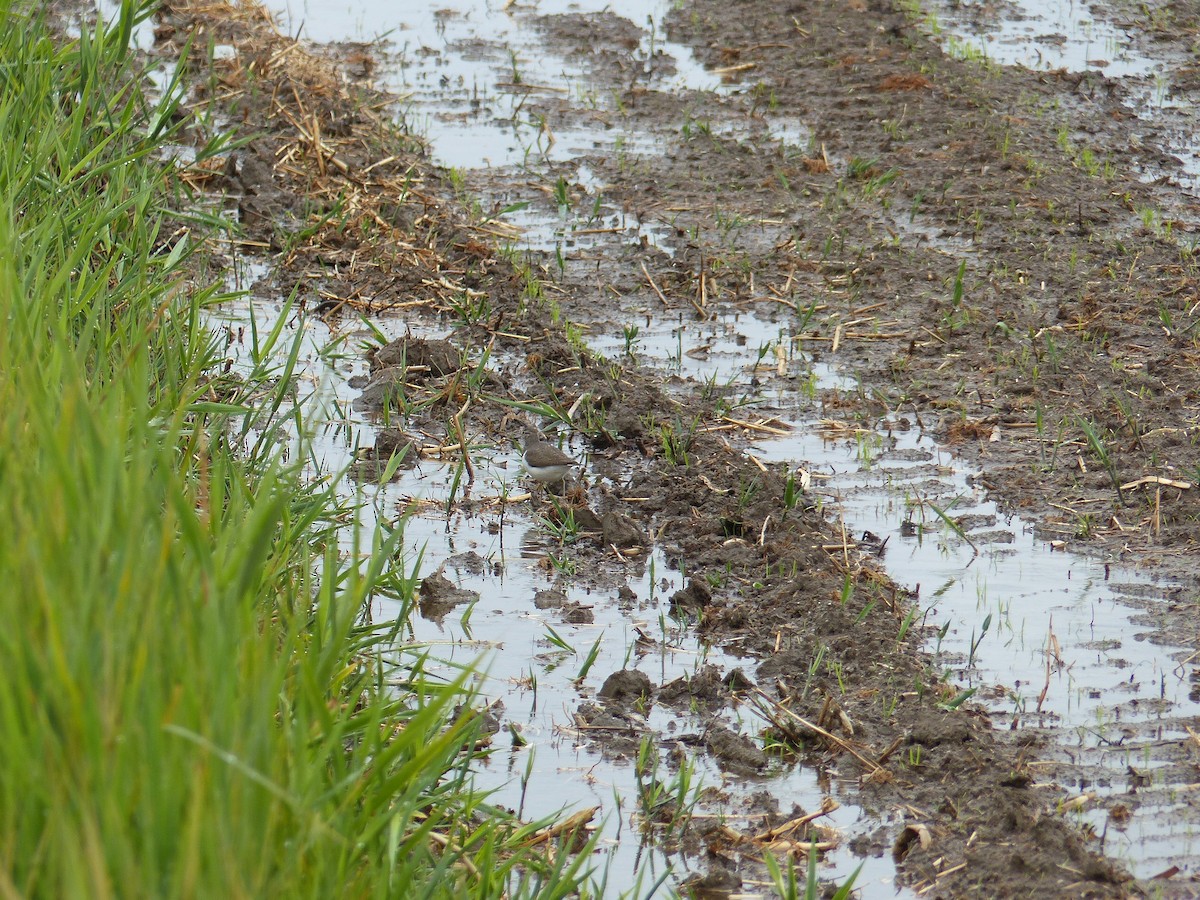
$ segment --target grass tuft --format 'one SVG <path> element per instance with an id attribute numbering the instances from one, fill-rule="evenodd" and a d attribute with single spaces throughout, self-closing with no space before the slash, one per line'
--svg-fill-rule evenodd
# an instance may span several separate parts
<path id="1" fill-rule="evenodd" d="M 578 889 L 588 855 L 555 854 L 533 839 L 534 829 L 491 807 L 471 785 L 470 762 L 478 731 L 466 685 L 468 670 L 449 682 L 430 676 L 416 651 L 395 645 L 402 622 L 372 624 L 365 614 L 378 594 L 411 603 L 413 579 L 394 569 L 403 530 L 358 536 L 348 556 L 339 552 L 336 531 L 356 514 L 326 479 L 303 469 L 305 414 L 290 376 L 300 345 L 281 368 L 264 360 L 241 379 L 221 374 L 222 353 L 201 315 L 213 292 L 193 289 L 185 277 L 197 242 L 166 205 L 184 191 L 163 147 L 185 116 L 177 89 L 147 100 L 126 45 L 140 11 L 126 1 L 114 27 L 88 29 L 74 42 L 56 38 L 21 6 L 0 1 L 0 339 L 0 512 L 7 529 L 0 550 L 0 647 L 6 670 L 0 685 L 0 858 L 4 894 L 53 897 L 562 896 Z"/>

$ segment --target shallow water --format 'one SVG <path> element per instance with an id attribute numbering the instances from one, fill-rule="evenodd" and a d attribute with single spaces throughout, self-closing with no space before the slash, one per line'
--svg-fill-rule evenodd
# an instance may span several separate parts
<path id="1" fill-rule="evenodd" d="M 951 55 L 966 56 L 976 54 L 999 65 L 1018 65 L 1035 70 L 1100 71 L 1111 77 L 1146 76 L 1163 71 L 1160 64 L 1136 51 L 1132 37 L 1119 26 L 1096 13 L 1091 5 L 1081 0 L 1020 0 L 987 8 L 985 22 L 972 23 L 972 5 L 934 1 L 927 4 L 926 26 L 945 37 Z"/>

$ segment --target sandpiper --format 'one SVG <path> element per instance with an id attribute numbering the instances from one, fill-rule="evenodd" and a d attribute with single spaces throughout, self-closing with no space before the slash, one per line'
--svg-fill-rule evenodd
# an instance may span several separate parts
<path id="1" fill-rule="evenodd" d="M 550 484 L 562 482 L 574 467 L 578 465 L 577 461 L 546 441 L 542 440 L 535 429 L 526 427 L 522 457 L 522 464 L 531 477 L 539 482 Z"/>

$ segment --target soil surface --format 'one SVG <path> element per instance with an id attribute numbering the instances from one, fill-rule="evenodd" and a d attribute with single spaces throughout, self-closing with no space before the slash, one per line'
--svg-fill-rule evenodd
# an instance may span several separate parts
<path id="1" fill-rule="evenodd" d="M 889 420 L 932 430 L 981 467 L 993 496 L 1068 546 L 1179 578 L 1176 602 L 1145 607 L 1162 639 L 1195 647 L 1196 522 L 1200 514 L 1198 276 L 1190 245 L 1196 205 L 1171 182 L 1179 167 L 1125 101 L 1128 88 L 1101 75 L 999 69 L 949 57 L 898 1 L 788 2 L 689 0 L 670 15 L 667 33 L 732 82 L 725 92 L 665 92 L 670 58 L 634 59 L 639 37 L 616 15 L 542 17 L 547 43 L 580 58 L 617 101 L 603 108 L 532 90 L 525 107 L 557 132 L 581 123 L 659 136 L 663 152 L 636 157 L 609 151 L 587 157 L 610 206 L 666 235 L 658 243 L 622 238 L 566 251 L 572 265 L 535 264 L 504 249 L 511 236 L 393 122 L 394 100 L 373 91 L 374 47 L 301 47 L 249 10 L 167 2 L 156 20 L 157 53 L 170 55 L 188 39 L 237 49 L 190 62 L 193 101 L 225 123 L 244 123 L 249 143 L 190 173 L 194 186 L 238 221 L 243 250 L 268 256 L 273 266 L 260 287 L 355 331 L 359 316 L 407 316 L 440 325 L 445 342 L 408 339 L 375 349 L 359 403 L 387 426 L 355 477 L 390 477 L 392 455 L 461 453 L 468 434 L 503 443 L 539 408 L 567 416 L 593 453 L 588 478 L 519 498 L 571 534 L 580 571 L 617 585 L 653 540 L 691 578 L 670 603 L 712 645 L 736 649 L 742 669 L 658 685 L 639 672 L 615 672 L 575 712 L 578 731 L 607 755 L 636 755 L 650 704 L 707 714 L 708 728 L 653 738 L 711 755 L 725 772 L 750 781 L 779 758 L 859 783 L 859 804 L 879 815 L 879 830 L 854 842 L 857 855 L 894 855 L 898 882 L 930 897 L 1188 895 L 1199 887 L 1168 877 L 1151 885 L 1135 881 L 1061 811 L 1067 787 L 1085 782 L 1076 771 L 1029 766 L 1052 749 L 1037 730 L 1003 732 L 944 683 L 907 616 L 916 601 L 882 574 L 871 536 L 854 543 L 792 471 L 754 461 L 722 391 L 666 380 L 627 357 L 605 361 L 586 350 L 578 324 L 620 323 L 651 304 L 695 320 L 727 308 L 793 309 L 805 321 L 796 346 L 857 374 L 863 389 L 827 411 L 850 424 Z M 825 847 L 819 810 L 747 807 L 748 816 L 722 825 L 661 807 L 661 839 L 708 871 L 691 886 L 703 896 L 726 896 L 764 878 L 761 855 Z M 1190 5 L 1164 4 L 1158 16 L 1127 10 L 1158 51 L 1186 58 L 1198 24 Z M 471 600 L 438 574 L 420 588 L 421 612 L 438 617 Z M 1171 744 L 1155 750 L 1176 784 L 1193 781 L 1194 749 Z M 764 735 L 738 735 L 720 714 L 743 704 L 772 723 Z M 771 118 L 805 122 L 812 140 L 797 148 L 772 137 Z M 584 203 L 585 190 L 549 164 L 569 199 Z M 800 390 L 766 366 L 757 377 L 780 390 Z M 1135 813 L 1141 795 L 1131 790 L 1112 820 Z M 1174 86 L 1181 97 L 1200 85 L 1185 72 Z M 200 122 L 189 129 L 198 146 L 209 136 Z M 503 186 L 468 185 L 485 197 Z"/>

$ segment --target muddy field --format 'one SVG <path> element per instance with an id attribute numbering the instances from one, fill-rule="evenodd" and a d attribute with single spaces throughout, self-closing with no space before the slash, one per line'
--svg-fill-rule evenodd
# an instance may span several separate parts
<path id="1" fill-rule="evenodd" d="M 1121 37 L 1083 46 L 1080 66 L 1020 68 L 984 58 L 973 34 L 999 35 L 1021 19 L 1017 6 L 690 0 L 651 11 L 513 5 L 405 12 L 350 40 L 308 9 L 308 34 L 335 44 L 297 44 L 256 9 L 164 4 L 144 49 L 168 62 L 189 37 L 205 49 L 187 64 L 196 143 L 234 127 L 247 141 L 215 167 L 190 173 L 199 197 L 239 226 L 210 268 L 269 312 L 294 296 L 288 326 L 315 334 L 307 377 L 331 409 L 324 466 L 349 469 L 375 514 L 410 528 L 418 609 L 408 637 L 460 661 L 489 652 L 493 754 L 481 767 L 516 809 L 594 811 L 617 890 L 771 895 L 763 853 L 805 861 L 815 847 L 822 877 L 840 883 L 861 863 L 860 896 L 1190 896 L 1200 891 L 1196 822 L 1195 529 L 1200 515 L 1195 172 L 1191 137 L 1197 9 L 1179 2 L 1093 8 L 1094 30 Z M 561 488 L 522 477 L 514 437 L 533 424 L 582 463 Z M 231 370 L 252 341 L 245 299 L 213 310 L 229 338 Z M 1069 606 L 1031 592 L 1055 565 Z M 1046 46 L 1069 49 L 1078 36 L 1049 29 Z"/>

